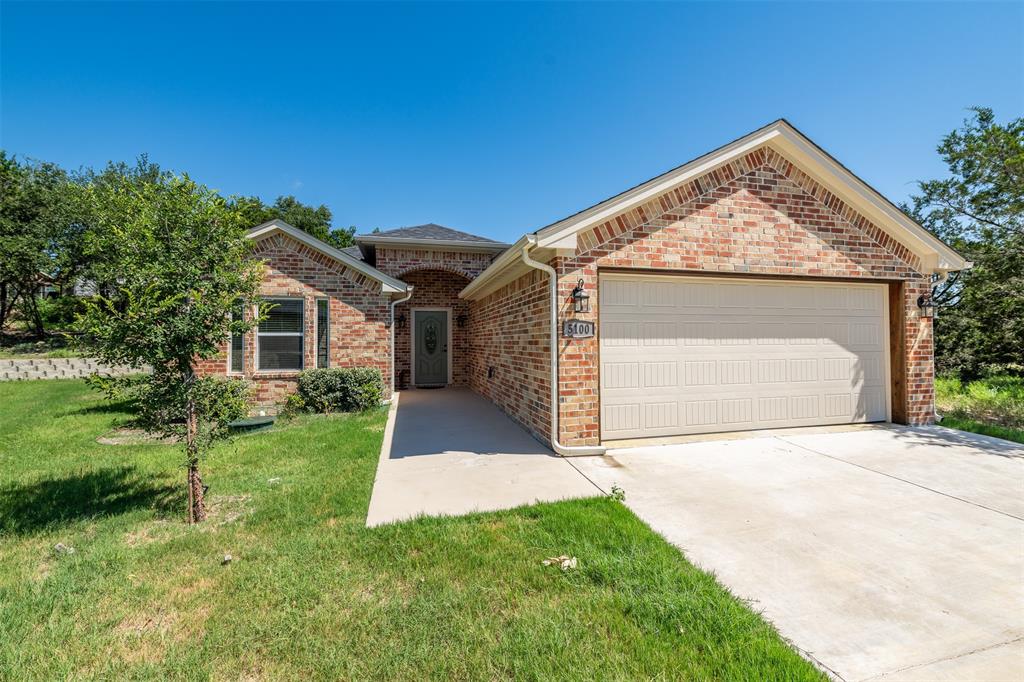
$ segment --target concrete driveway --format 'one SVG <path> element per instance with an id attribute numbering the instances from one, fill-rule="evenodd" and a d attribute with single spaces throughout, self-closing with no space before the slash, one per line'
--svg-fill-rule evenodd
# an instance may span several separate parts
<path id="1" fill-rule="evenodd" d="M 510 508 L 540 502 L 599 495 L 602 491 L 581 475 L 566 459 L 556 456 L 484 398 L 466 389 L 448 388 L 435 390 L 411 390 L 401 392 L 389 415 L 367 517 L 368 527 L 408 519 L 421 515 L 453 515 Z"/>
<path id="2" fill-rule="evenodd" d="M 609 457 L 577 458 L 572 462 L 606 491 L 616 483 L 626 491 L 626 503 L 652 527 L 772 621 L 786 638 L 840 680 L 1024 680 L 1024 446 L 935 427 L 916 429 L 886 426 L 835 432 L 827 430 L 609 451 Z"/>

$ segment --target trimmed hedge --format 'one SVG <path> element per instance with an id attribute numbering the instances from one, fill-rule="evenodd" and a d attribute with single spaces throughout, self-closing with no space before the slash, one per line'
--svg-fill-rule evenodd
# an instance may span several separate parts
<path id="1" fill-rule="evenodd" d="M 327 368 L 303 370 L 298 377 L 297 395 L 305 409 L 321 413 L 362 411 L 380 406 L 384 390 L 381 372 L 373 368 Z"/>

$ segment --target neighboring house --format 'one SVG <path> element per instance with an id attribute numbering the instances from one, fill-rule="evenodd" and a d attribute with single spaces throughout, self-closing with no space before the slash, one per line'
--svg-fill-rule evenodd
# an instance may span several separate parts
<path id="1" fill-rule="evenodd" d="M 278 304 L 260 330 L 233 340 L 220 360 L 203 366 L 209 372 L 240 374 L 255 381 L 261 403 L 280 402 L 294 387 L 296 371 L 317 366 L 369 366 L 379 368 L 387 381 L 414 386 L 466 386 L 494 402 L 517 422 L 564 454 L 594 452 L 602 442 L 629 438 L 872 421 L 925 424 L 934 417 L 932 323 L 926 305 L 932 279 L 971 265 L 784 121 L 780 120 L 699 158 L 508 245 L 431 224 L 359 236 L 356 247 L 339 251 L 278 220 L 249 232 L 268 270 L 262 293 Z"/>
<path id="2" fill-rule="evenodd" d="M 94 296 L 98 293 L 99 288 L 94 281 L 83 278 L 76 278 L 69 282 L 60 282 L 53 276 L 44 272 L 40 272 L 37 296 L 44 298 L 56 298 L 65 296 L 86 297 Z"/>

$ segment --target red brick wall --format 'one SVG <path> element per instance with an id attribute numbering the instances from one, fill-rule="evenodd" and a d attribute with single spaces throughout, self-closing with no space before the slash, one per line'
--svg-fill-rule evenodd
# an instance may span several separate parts
<path id="1" fill-rule="evenodd" d="M 420 270 L 406 273 L 401 279 L 414 287 L 413 295 L 409 302 L 398 304 L 395 310 L 396 319 L 405 316 L 405 327 L 395 329 L 395 365 L 396 377 L 405 377 L 407 382 L 411 382 L 411 337 L 413 326 L 411 310 L 415 308 L 450 308 L 449 323 L 451 327 L 452 344 L 449 348 L 452 374 L 452 385 L 465 386 L 469 385 L 469 326 L 459 328 L 456 317 L 469 311 L 469 302 L 458 298 L 458 294 L 471 280 L 465 276 L 441 270 Z"/>
<path id="2" fill-rule="evenodd" d="M 304 349 L 304 367 L 316 367 L 315 342 L 316 298 L 329 298 L 329 367 L 376 367 L 382 372 L 386 387 L 390 379 L 389 295 L 381 293 L 379 283 L 343 266 L 287 236 L 277 234 L 261 240 L 255 245 L 254 256 L 266 262 L 265 278 L 260 288 L 260 295 L 303 299 L 305 328 Z M 256 330 L 245 336 L 245 355 L 243 376 L 254 384 L 257 404 L 267 406 L 281 403 L 295 388 L 297 372 L 259 372 L 256 366 Z M 199 372 L 207 374 L 227 374 L 227 343 L 222 354 L 215 359 L 199 363 Z"/>
<path id="3" fill-rule="evenodd" d="M 904 294 L 905 326 L 905 349 L 907 400 L 907 421 L 911 424 L 927 424 L 934 422 L 934 370 L 933 319 L 921 317 L 917 302 L 919 296 L 930 293 L 930 281 L 917 280 L 907 282 Z"/>
<path id="4" fill-rule="evenodd" d="M 492 401 L 521 425 L 543 441 L 548 442 L 550 434 L 550 381 L 549 282 L 546 273 L 532 271 L 480 300 L 472 302 L 470 312 L 470 385 L 473 390 Z"/>
<path id="5" fill-rule="evenodd" d="M 597 321 L 599 306 L 597 281 L 600 268 L 639 268 L 666 271 L 708 271 L 726 274 L 747 273 L 792 277 L 811 276 L 906 280 L 905 352 L 909 423 L 928 423 L 933 417 L 932 320 L 920 318 L 915 299 L 928 288 L 928 278 L 918 272 L 919 262 L 910 252 L 773 151 L 762 148 L 580 235 L 576 256 L 552 261 L 559 273 L 560 319 L 564 319 L 569 297 L 578 279 L 582 278 L 591 297 L 591 313 L 577 317 Z M 562 443 L 572 446 L 599 443 L 598 338 L 560 341 L 560 431 Z"/>
<path id="6" fill-rule="evenodd" d="M 472 252 L 420 250 L 377 246 L 376 251 L 376 268 L 388 275 L 404 280 L 407 273 L 427 269 L 442 270 L 462 275 L 470 280 L 475 278 L 489 266 L 496 254 Z"/>

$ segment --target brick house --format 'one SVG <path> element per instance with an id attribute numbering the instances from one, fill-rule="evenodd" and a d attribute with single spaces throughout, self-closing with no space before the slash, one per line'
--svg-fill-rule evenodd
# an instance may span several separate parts
<path id="1" fill-rule="evenodd" d="M 241 375 L 255 382 L 261 404 L 278 403 L 293 387 L 298 369 L 321 366 L 379 367 L 389 385 L 401 387 L 465 386 L 491 400 L 519 424 L 564 455 L 600 452 L 602 443 L 624 439 L 796 426 L 883 421 L 919 425 L 934 417 L 932 323 L 927 300 L 932 280 L 971 265 L 782 119 L 677 168 L 567 218 L 530 233 L 510 245 L 432 224 L 359 236 L 354 247 L 339 251 L 278 220 L 252 229 L 256 256 L 268 264 L 262 294 L 279 305 L 259 330 L 228 342 L 220 359 L 204 364 L 204 371 Z"/>

